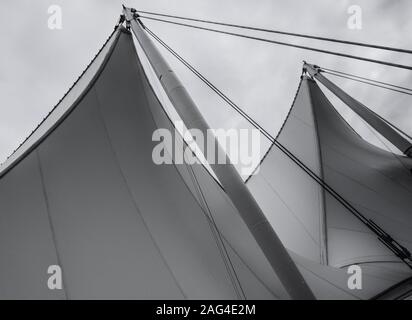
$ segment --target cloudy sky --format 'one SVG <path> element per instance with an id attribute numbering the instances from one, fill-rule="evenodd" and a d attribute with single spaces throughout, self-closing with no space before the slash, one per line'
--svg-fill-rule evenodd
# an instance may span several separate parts
<path id="1" fill-rule="evenodd" d="M 0 84 L 0 163 L 4 160 L 30 133 L 64 94 L 88 64 L 112 31 L 120 13 L 122 3 L 138 9 L 282 30 L 412 49 L 412 1 L 406 0 L 288 0 L 140 0 L 136 1 L 94 0 L 1 0 L 0 5 L 0 35 L 1 39 Z M 146 24 L 166 42 L 189 61 L 213 83 L 237 103 L 263 126 L 274 134 L 278 131 L 289 109 L 297 88 L 303 60 L 327 67 L 412 88 L 412 72 L 379 65 L 212 33 L 146 20 Z M 412 97 L 342 79 L 329 77 L 353 96 L 407 132 L 412 134 Z M 179 76 L 213 128 L 247 127 L 245 123 L 204 85 L 165 51 L 165 56 Z M 332 50 L 410 65 L 412 60 L 408 55 L 302 39 L 295 39 L 282 36 L 259 34 L 267 37 Z M 336 107 L 353 126 L 367 139 L 375 143 L 380 143 L 374 133 L 361 120 L 338 101 L 331 97 Z M 348 9 L 352 5 L 359 5 L 362 10 L 362 30 L 354 30 L 347 28 Z M 49 30 L 47 23 L 49 17 L 48 7 L 55 4 L 62 7 L 62 30 Z"/>

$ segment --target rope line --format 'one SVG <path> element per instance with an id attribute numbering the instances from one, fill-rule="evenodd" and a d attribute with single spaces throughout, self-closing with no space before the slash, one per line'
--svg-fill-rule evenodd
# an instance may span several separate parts
<path id="1" fill-rule="evenodd" d="M 298 158 L 262 127 L 252 118 L 248 115 L 230 99 L 211 83 L 189 63 L 170 47 L 148 28 L 145 25 L 145 30 L 158 42 L 182 63 L 201 80 L 207 85 L 236 111 L 240 114 L 247 120 L 281 151 L 305 172 L 331 195 L 350 212 L 369 228 L 387 248 L 395 254 L 399 258 L 410 268 L 412 269 L 412 258 L 411 253 L 394 239 L 374 222 L 370 219 L 367 218 L 361 213 L 350 203 L 345 199 L 327 183 L 308 167 Z"/>
<path id="2" fill-rule="evenodd" d="M 248 26 L 221 22 L 201 19 L 196 19 L 173 15 L 156 13 L 147 11 L 142 11 L 138 10 L 140 13 L 182 20 L 197 22 L 236 28 L 270 33 L 286 35 L 297 37 L 312 39 L 330 42 L 358 46 L 397 52 L 412 54 L 412 50 L 372 44 L 362 42 L 358 42 L 319 36 L 314 36 L 307 34 L 289 32 L 278 30 L 268 29 L 257 27 Z"/>
<path id="3" fill-rule="evenodd" d="M 223 240 L 222 235 L 216 223 L 211 210 L 208 204 L 199 182 L 192 166 L 186 165 L 188 171 L 191 178 L 193 184 L 197 187 L 199 195 L 203 202 L 206 210 L 208 210 L 203 212 L 209 216 L 208 222 L 209 222 L 213 237 L 214 237 L 221 256 L 229 275 L 231 281 L 238 298 L 246 300 L 246 295 L 232 261 Z"/>
<path id="4" fill-rule="evenodd" d="M 325 71 L 323 72 L 331 75 L 334 76 L 351 80 L 362 83 L 367 84 L 371 86 L 377 87 L 392 91 L 405 94 L 408 95 L 412 95 L 412 92 L 407 92 L 400 90 L 391 88 L 365 81 L 353 78 L 343 75 L 327 71 Z"/>
<path id="5" fill-rule="evenodd" d="M 47 114 L 40 122 L 32 131 L 19 145 L 6 159 L 3 163 L 0 163 L 0 164 L 4 164 L 9 158 L 25 144 L 28 140 L 51 115 L 64 99 L 80 80 L 85 74 L 90 67 L 97 58 L 98 56 L 103 50 L 110 40 L 116 33 L 118 29 L 118 25 L 116 25 L 114 29 L 108 37 L 95 55 L 86 67 L 71 86 L 70 87 L 64 94 L 60 99 L 51 109 Z"/>
<path id="6" fill-rule="evenodd" d="M 322 67 L 320 67 L 321 70 L 328 71 L 344 75 L 352 77 L 359 79 L 368 81 L 384 85 L 400 89 L 407 91 L 411 91 L 412 93 L 412 89 L 410 88 L 400 86 L 396 85 L 386 82 L 376 80 L 364 77 L 363 77 L 349 73 L 336 70 Z"/>
<path id="7" fill-rule="evenodd" d="M 343 57 L 352 59 L 374 63 L 393 67 L 403 69 L 412 70 L 412 66 L 398 64 L 386 61 L 372 59 L 338 52 L 321 49 L 313 47 L 300 45 L 279 41 L 241 34 L 232 32 L 225 31 L 209 28 L 182 23 L 156 18 L 145 16 L 139 16 L 142 18 L 148 19 L 161 22 L 182 26 L 192 28 L 224 34 L 238 37 L 270 43 L 280 45 L 322 53 Z"/>
<path id="8" fill-rule="evenodd" d="M 386 89 L 394 91 L 403 93 L 408 95 L 412 95 L 412 89 L 396 85 L 386 82 L 371 79 L 355 75 L 348 73 L 327 68 L 321 67 L 320 66 L 320 70 L 326 73 L 333 75 L 351 80 L 357 81 L 365 83 Z M 406 137 L 412 140 L 412 136 L 408 134 L 372 110 L 368 108 L 369 111 L 393 128 Z M 411 93 L 382 86 L 358 80 L 352 78 L 356 78 L 373 82 L 379 84 L 383 84 L 395 88 L 399 88 L 403 90 L 411 91 Z"/>
<path id="9" fill-rule="evenodd" d="M 341 74 L 328 71 L 323 71 L 323 72 L 331 75 L 337 77 L 355 81 L 358 82 L 367 84 L 371 86 L 380 88 L 388 90 L 405 94 L 412 96 L 412 92 L 408 92 L 383 86 L 379 84 L 374 83 L 361 80 L 347 76 Z"/>

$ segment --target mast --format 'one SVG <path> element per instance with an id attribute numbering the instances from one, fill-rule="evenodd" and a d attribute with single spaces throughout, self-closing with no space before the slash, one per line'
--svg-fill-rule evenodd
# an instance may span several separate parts
<path id="1" fill-rule="evenodd" d="M 222 185 L 225 191 L 239 212 L 241 217 L 254 237 L 258 244 L 288 293 L 292 299 L 315 299 L 314 295 L 272 227 L 248 189 L 239 174 L 226 155 L 226 164 L 210 164 L 212 168 Z M 139 19 L 135 9 L 122 7 L 126 18 L 126 24 L 130 26 L 153 68 L 168 97 L 173 104 L 177 112 L 188 128 L 194 128 L 198 129 L 207 137 L 210 130 L 209 126 L 190 96 L 182 84 L 144 30 L 144 25 Z M 207 148 L 199 144 L 199 147 L 207 159 Z M 219 152 L 223 152 L 215 136 L 213 137 Z"/>
<path id="2" fill-rule="evenodd" d="M 407 156 L 412 158 L 412 143 L 398 132 L 384 120 L 361 103 L 349 95 L 328 79 L 322 75 L 320 67 L 304 62 L 304 70 L 308 72 L 311 76 L 319 81 L 349 107 L 371 126 Z"/>

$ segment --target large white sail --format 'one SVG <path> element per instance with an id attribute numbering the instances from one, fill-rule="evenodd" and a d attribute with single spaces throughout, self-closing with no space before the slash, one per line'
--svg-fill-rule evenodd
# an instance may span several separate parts
<path id="1" fill-rule="evenodd" d="M 412 191 L 412 177 L 409 170 L 412 166 L 412 160 L 405 156 L 399 156 L 378 148 L 363 140 L 336 111 L 313 80 L 304 75 L 294 102 L 277 139 L 298 158 L 360 212 L 365 217 L 371 220 L 394 239 L 406 248 L 412 249 L 411 219 Z M 352 264 L 359 264 L 365 272 L 375 278 L 376 291 L 385 286 L 389 287 L 411 276 L 411 270 L 390 250 L 385 246 L 371 230 L 279 150 L 273 145 L 263 160 L 258 173 L 250 177 L 247 184 L 287 248 L 300 255 L 319 264 L 343 269 Z"/>
<path id="2" fill-rule="evenodd" d="M 289 295 L 227 193 L 203 165 L 197 164 L 156 165 L 152 158 L 153 147 L 152 134 L 158 128 L 165 128 L 176 134 L 171 121 L 154 91 L 137 54 L 130 32 L 119 26 L 85 72 L 50 114 L 7 161 L 0 168 L 0 279 L 0 298 L 49 299 L 163 299 L 287 299 Z M 317 298 L 355 299 L 369 298 L 411 275 L 409 270 L 366 228 L 285 156 L 272 147 L 263 161 L 259 173 L 251 177 L 247 184 L 276 232 L 289 250 L 294 262 Z M 304 77 L 293 106 L 278 139 L 314 171 L 328 181 L 361 211 L 406 247 L 411 244 L 410 221 L 406 208 L 410 207 L 411 178 L 393 155 L 371 146 L 359 138 L 335 112 L 314 82 Z M 347 286 L 348 275 L 342 267 L 352 263 L 361 264 L 367 271 L 364 277 L 365 287 L 363 291 L 351 291 Z M 63 272 L 63 290 L 50 290 L 47 286 L 49 265 L 59 265 Z M 410 165 L 410 160 L 402 158 L 402 163 Z"/>
<path id="3" fill-rule="evenodd" d="M 224 236 L 225 231 L 217 230 L 203 204 L 174 165 L 156 165 L 152 159 L 152 151 L 156 142 L 152 141 L 152 134 L 159 125 L 166 126 L 170 124 L 147 80 L 137 57 L 131 35 L 127 32 L 117 31 L 95 62 L 104 61 L 89 68 L 93 75 L 86 86 L 72 88 L 81 92 L 64 110 L 57 108 L 35 133 L 21 148 L 21 156 L 4 164 L 0 184 L 0 255 L 0 298 L 67 298 L 72 299 L 95 298 L 178 299 L 189 298 L 228 299 L 249 297 L 260 298 L 287 298 L 287 295 L 252 237 L 247 235 L 239 242 L 233 243 L 234 230 Z M 206 174 L 196 178 L 209 187 L 207 201 L 211 206 L 212 214 L 223 212 L 231 217 L 238 215 L 211 175 Z M 60 265 L 63 271 L 64 290 L 48 290 L 48 265 Z"/>

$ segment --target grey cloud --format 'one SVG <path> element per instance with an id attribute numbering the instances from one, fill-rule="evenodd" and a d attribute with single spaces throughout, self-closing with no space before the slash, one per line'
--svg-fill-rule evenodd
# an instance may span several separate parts
<path id="1" fill-rule="evenodd" d="M 211 0 L 205 1 L 181 0 L 131 1 L 71 0 L 47 1 L 9 0 L 0 2 L 0 34 L 2 42 L 0 70 L 0 161 L 11 153 L 58 101 L 93 57 L 110 33 L 121 10 L 121 3 L 141 9 L 250 25 L 408 48 L 412 48 L 412 41 L 408 32 L 412 27 L 410 16 L 412 2 L 405 0 L 394 1 L 384 0 L 335 1 L 323 0 L 302 1 L 242 0 Z M 366 76 L 374 76 L 378 79 L 410 87 L 412 76 L 410 72 L 367 63 L 284 47 L 157 23 L 146 20 L 148 26 L 203 73 L 222 90 L 272 133 L 276 133 L 283 121 L 296 91 L 303 59 L 327 67 Z M 336 83 L 377 112 L 398 125 L 406 131 L 412 134 L 412 108 L 410 96 L 386 92 L 382 90 L 340 79 L 333 79 Z M 216 97 L 181 65 L 164 52 L 165 56 L 185 84 L 212 127 L 246 126 L 245 122 Z M 407 64 L 411 62 L 408 56 L 340 45 L 327 44 L 301 39 L 291 39 L 279 36 L 271 37 L 338 51 Z M 52 4 L 60 4 L 63 10 L 63 31 L 52 31 L 47 28 L 47 7 Z M 346 11 L 350 4 L 359 4 L 363 10 L 363 29 L 359 31 L 349 30 L 346 25 L 348 15 Z M 373 136 L 347 108 L 331 97 L 339 110 L 363 136 L 374 141 Z"/>

